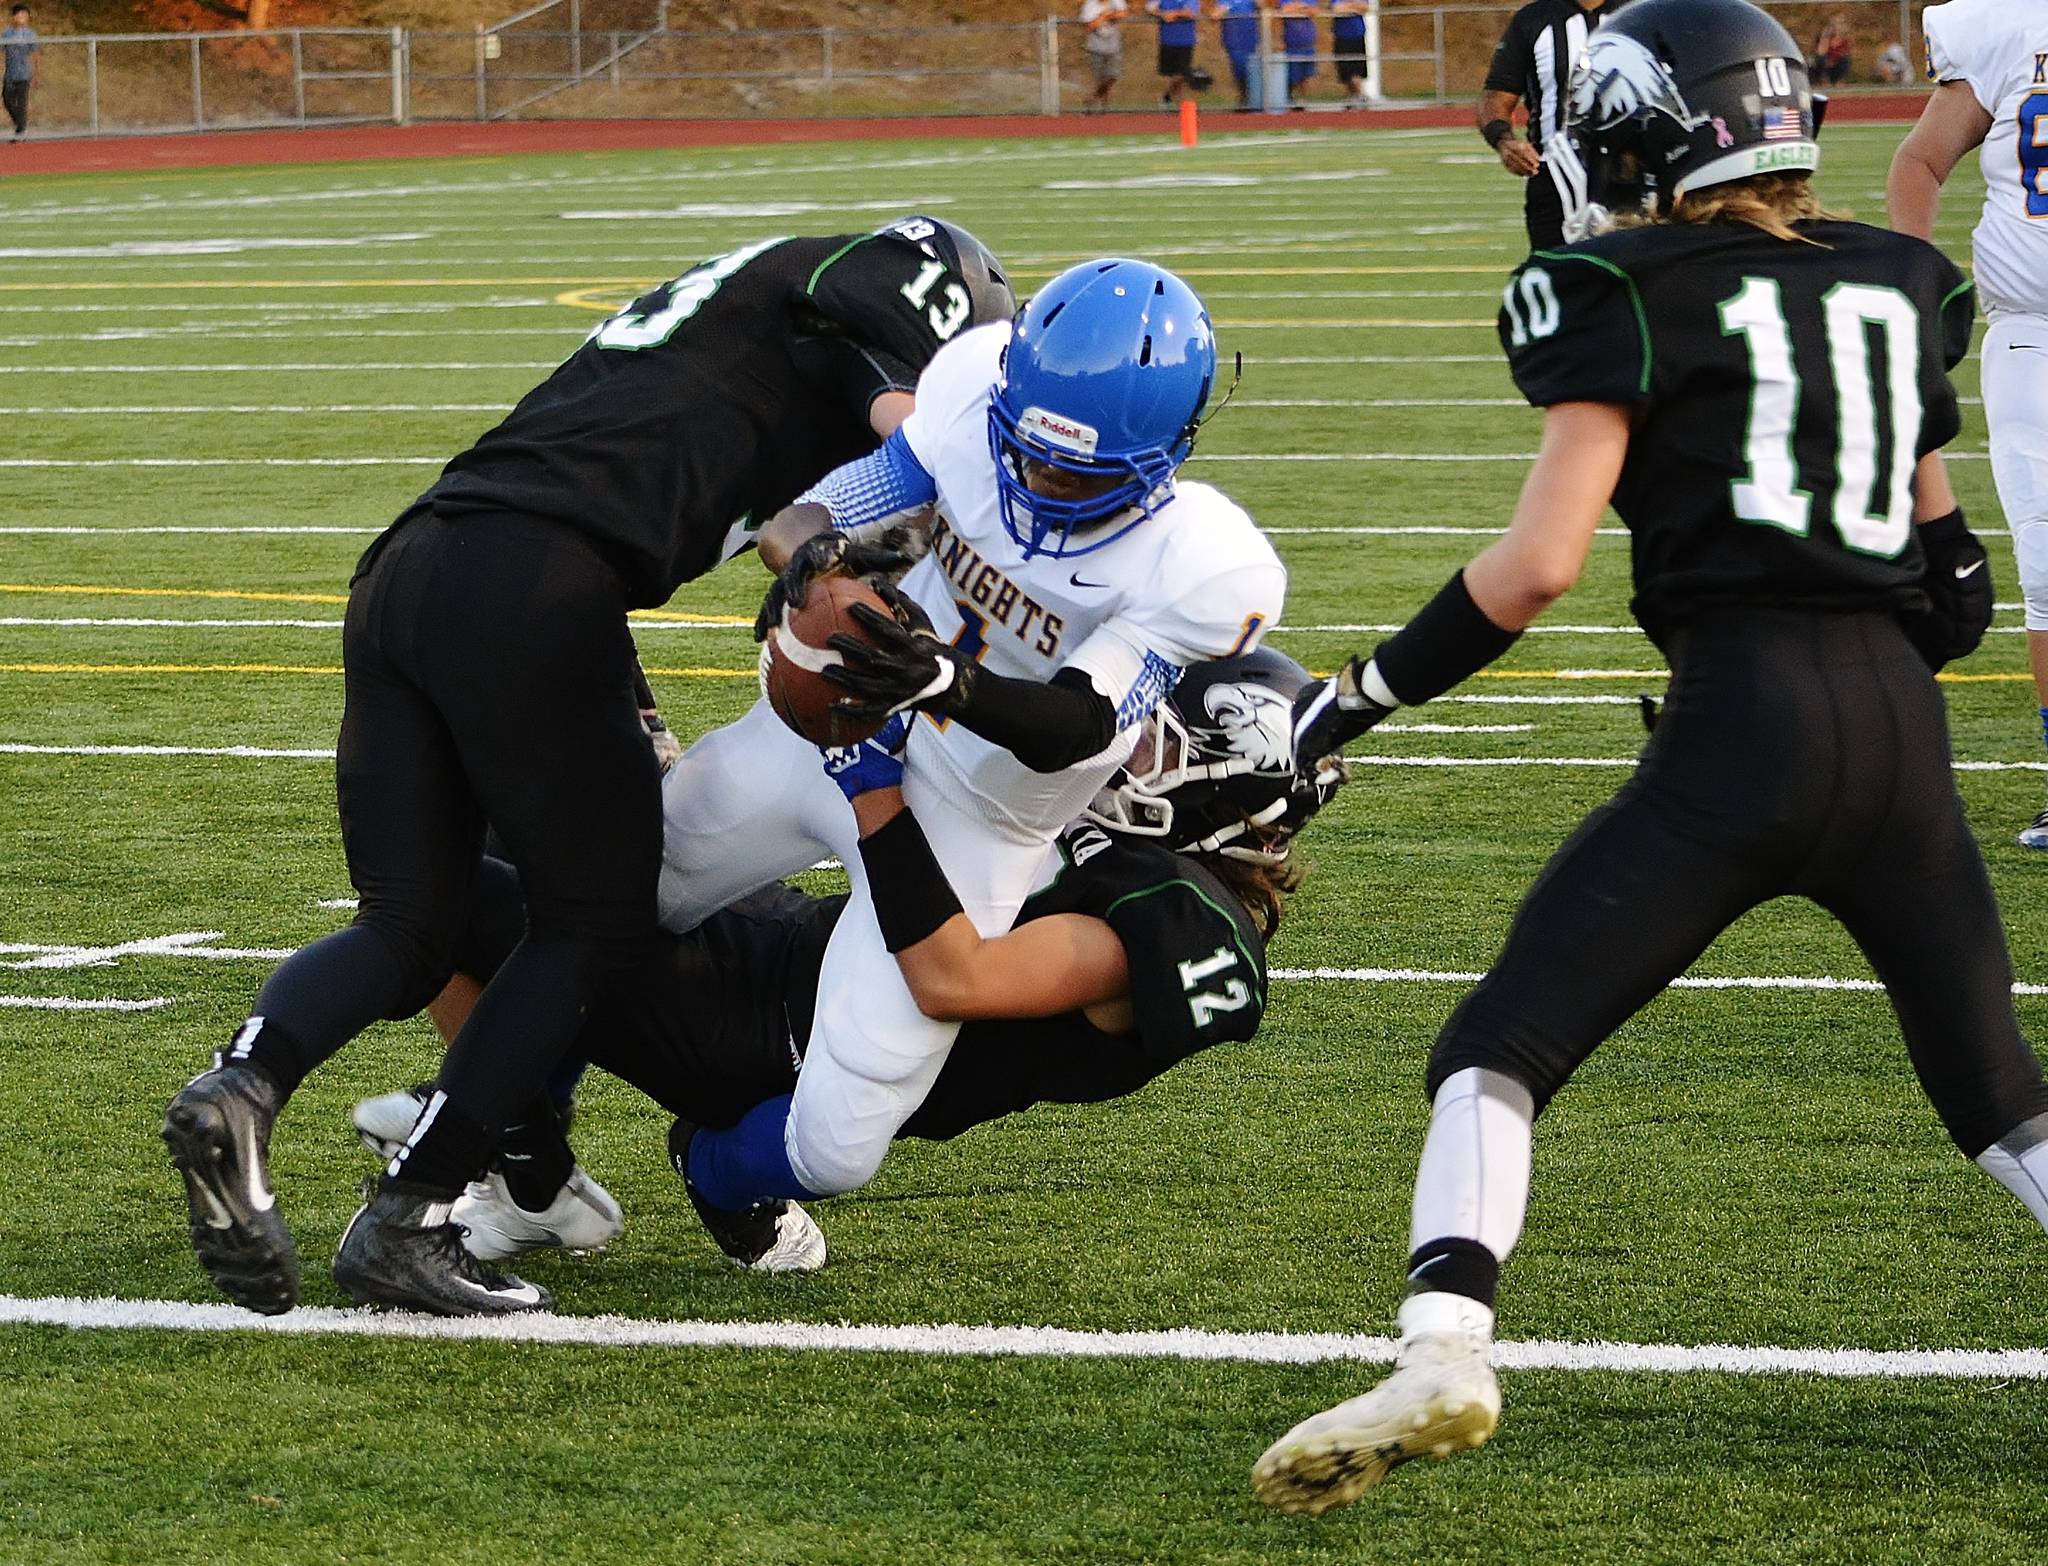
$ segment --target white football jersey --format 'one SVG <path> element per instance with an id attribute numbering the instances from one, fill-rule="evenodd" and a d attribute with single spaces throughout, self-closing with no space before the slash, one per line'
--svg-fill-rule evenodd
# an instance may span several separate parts
<path id="1" fill-rule="evenodd" d="M 1974 235 L 1974 273 L 1986 314 L 2048 315 L 2048 0 L 1953 0 L 1927 8 L 1923 16 L 1931 72 L 1940 83 L 1966 82 L 1993 124 L 1980 149 L 1980 166 L 1987 186 L 1982 214 Z"/>
<path id="2" fill-rule="evenodd" d="M 1118 705 L 1119 736 L 1105 752 L 1061 773 L 1038 773 L 960 725 L 922 718 L 912 730 L 910 765 L 950 773 L 953 784 L 979 799 L 989 821 L 1036 836 L 1072 821 L 1131 750 L 1138 724 L 1192 662 L 1251 650 L 1282 612 L 1286 586 L 1285 568 L 1244 510 L 1207 484 L 1178 481 L 1172 498 L 1152 516 L 1100 549 L 1079 555 L 1027 557 L 1002 522 L 988 420 L 989 401 L 1011 328 L 1003 322 L 968 332 L 938 352 L 919 381 L 915 410 L 901 428 L 905 443 L 937 486 L 932 550 L 902 580 L 944 639 L 974 650 L 978 662 L 1002 675 L 1044 682 L 1065 667 L 1079 667 Z"/>

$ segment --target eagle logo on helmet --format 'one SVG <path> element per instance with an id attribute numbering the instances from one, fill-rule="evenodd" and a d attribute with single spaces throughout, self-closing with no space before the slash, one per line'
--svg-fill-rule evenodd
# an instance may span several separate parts
<path id="1" fill-rule="evenodd" d="M 1571 87 L 1571 121 L 1595 129 L 1613 126 L 1649 111 L 1663 112 L 1689 129 L 1699 122 L 1687 106 L 1672 73 L 1642 42 L 1623 34 L 1600 32 L 1593 37 L 1574 71 Z"/>
<path id="2" fill-rule="evenodd" d="M 1204 707 L 1212 726 L 1202 734 L 1215 748 L 1226 749 L 1262 773 L 1291 774 L 1295 767 L 1292 751 L 1292 706 L 1290 700 L 1264 685 L 1243 683 L 1213 685 L 1204 695 Z"/>

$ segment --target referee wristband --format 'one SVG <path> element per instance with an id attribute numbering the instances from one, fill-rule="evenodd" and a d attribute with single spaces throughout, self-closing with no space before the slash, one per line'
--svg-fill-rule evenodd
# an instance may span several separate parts
<path id="1" fill-rule="evenodd" d="M 1510 120 L 1503 119 L 1495 119 L 1482 126 L 1480 132 L 1483 138 L 1490 147 L 1497 150 L 1502 142 L 1513 135 L 1513 126 Z"/>
<path id="2" fill-rule="evenodd" d="M 963 909 L 913 813 L 906 808 L 878 831 L 860 839 L 860 849 L 879 926 L 888 952 L 896 954 L 922 942 Z"/>
<path id="3" fill-rule="evenodd" d="M 1469 593 L 1461 570 L 1396 634 L 1378 646 L 1372 660 L 1387 687 L 1405 706 L 1422 704 L 1455 687 L 1502 655 L 1518 638 L 1521 632 L 1503 630 L 1488 619 Z"/>

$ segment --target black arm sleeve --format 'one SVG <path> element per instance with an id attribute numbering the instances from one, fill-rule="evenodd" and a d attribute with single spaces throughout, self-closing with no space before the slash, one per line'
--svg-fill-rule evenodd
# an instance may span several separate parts
<path id="1" fill-rule="evenodd" d="M 793 357 L 810 381 L 835 403 L 856 410 L 864 416 L 878 396 L 891 391 L 914 392 L 918 374 L 909 365 L 886 351 L 843 337 L 818 336 L 798 338 L 792 348 Z"/>
<path id="2" fill-rule="evenodd" d="M 1116 735 L 1115 706 L 1079 669 L 1063 669 L 1048 683 L 1001 676 L 976 667 L 964 699 L 949 706 L 945 714 L 979 736 L 1009 751 L 1036 772 L 1056 772 L 1101 752 Z"/>

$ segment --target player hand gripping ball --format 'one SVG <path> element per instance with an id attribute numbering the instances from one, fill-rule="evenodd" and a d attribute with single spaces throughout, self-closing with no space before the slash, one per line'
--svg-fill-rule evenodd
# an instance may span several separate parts
<path id="1" fill-rule="evenodd" d="M 1344 746 L 1387 717 L 1394 709 L 1372 699 L 1361 689 L 1364 663 L 1354 655 L 1335 676 L 1313 682 L 1299 690 L 1294 701 L 1293 734 L 1297 770 L 1305 775 L 1314 776 L 1328 757 L 1341 755 Z"/>
<path id="2" fill-rule="evenodd" d="M 826 671 L 824 678 L 850 693 L 839 705 L 855 717 L 873 717 L 925 710 L 941 715 L 969 699 L 977 666 L 972 660 L 938 639 L 928 618 L 914 601 L 892 588 L 877 589 L 894 612 L 892 619 L 861 603 L 851 606 L 848 613 L 869 636 L 868 643 L 842 633 L 831 637 L 827 645 L 842 655 L 843 663 Z"/>
<path id="3" fill-rule="evenodd" d="M 754 640 L 764 643 L 776 626 L 782 623 L 786 609 L 802 609 L 811 583 L 823 577 L 892 578 L 901 574 L 913 562 L 908 531 L 891 527 L 875 542 L 863 542 L 839 532 L 822 532 L 804 540 L 792 554 L 783 571 L 771 585 L 754 624 Z"/>
<path id="4" fill-rule="evenodd" d="M 820 748 L 825 770 L 849 801 L 865 793 L 902 786 L 904 771 L 903 753 L 906 746 L 909 718 L 899 713 L 872 737 L 855 745 Z"/>

